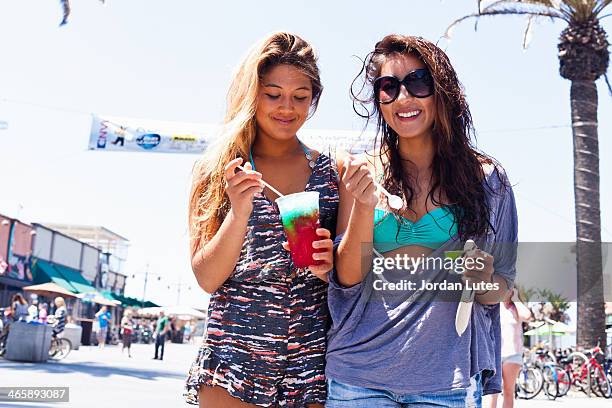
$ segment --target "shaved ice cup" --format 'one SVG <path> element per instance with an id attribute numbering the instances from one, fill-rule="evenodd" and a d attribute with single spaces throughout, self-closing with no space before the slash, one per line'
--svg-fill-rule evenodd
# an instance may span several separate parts
<path id="1" fill-rule="evenodd" d="M 319 214 L 319 192 L 306 191 L 283 196 L 276 199 L 277 206 L 278 205 L 283 226 L 288 239 L 292 261 L 297 268 L 304 268 L 311 265 L 318 265 L 323 262 L 319 260 L 315 261 L 312 256 L 314 252 L 322 252 L 312 247 L 313 242 L 322 239 L 316 233 L 316 229 L 320 227 Z"/>

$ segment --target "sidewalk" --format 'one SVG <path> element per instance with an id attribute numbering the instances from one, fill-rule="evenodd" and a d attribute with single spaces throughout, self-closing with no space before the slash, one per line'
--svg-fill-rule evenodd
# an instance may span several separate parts
<path id="1" fill-rule="evenodd" d="M 128 358 L 126 354 L 121 354 L 120 346 L 107 346 L 104 350 L 93 347 L 81 347 L 79 351 L 74 351 L 63 361 L 50 361 L 45 364 L 20 363 L 0 359 L 0 385 L 5 386 L 55 386 L 70 387 L 70 403 L 14 403 L 0 402 L 1 407 L 11 408 L 24 407 L 57 408 L 69 407 L 104 408 L 145 407 L 149 408 L 166 407 L 190 407 L 182 399 L 184 381 L 191 363 L 196 356 L 199 340 L 194 344 L 177 344 L 167 343 L 163 361 L 153 360 L 154 345 L 134 344 L 132 348 L 133 359 Z M 601 398 L 588 398 L 582 394 L 576 394 L 553 401 L 548 401 L 542 393 L 535 400 L 518 400 L 515 404 L 515 408 L 612 408 L 612 401 Z M 501 398 L 497 405 L 501 407 Z"/>
<path id="2" fill-rule="evenodd" d="M 17 404 L 0 402 L 1 407 L 47 407 L 51 408 L 70 407 L 104 408 L 139 407 L 190 407 L 182 401 L 183 386 L 190 364 L 196 356 L 197 345 L 178 344 L 166 343 L 164 361 L 153 360 L 154 345 L 132 344 L 132 359 L 128 358 L 127 352 L 122 355 L 120 346 L 106 346 L 104 350 L 96 347 L 82 347 L 77 351 L 73 350 L 67 358 L 61 361 L 51 361 L 39 364 L 16 362 L 0 359 L 0 385 L 5 386 L 43 386 L 70 387 L 70 403 L 23 403 Z"/>

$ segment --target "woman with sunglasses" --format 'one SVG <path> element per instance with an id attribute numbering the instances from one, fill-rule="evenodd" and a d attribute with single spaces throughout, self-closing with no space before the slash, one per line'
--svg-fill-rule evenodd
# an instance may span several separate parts
<path id="1" fill-rule="evenodd" d="M 322 407 L 325 400 L 326 387 L 324 375 L 326 336 L 328 324 L 327 293 L 327 273 L 332 267 L 332 236 L 335 231 L 339 199 L 337 170 L 328 155 L 321 154 L 302 144 L 295 134 L 316 109 L 322 89 L 315 53 L 308 43 L 296 35 L 281 32 L 271 35 L 251 50 L 235 74 L 228 93 L 228 104 L 221 144 L 210 148 L 194 169 L 189 211 L 192 268 L 200 286 L 211 295 L 208 311 L 208 322 L 203 342 L 187 379 L 187 402 L 210 408 L 261 407 L 282 406 L 298 408 Z M 311 191 L 319 192 L 320 239 L 312 244 L 322 252 L 313 254 L 313 264 L 305 269 L 295 267 L 285 246 L 286 238 L 275 199 L 279 197 L 262 185 L 262 179 L 284 194 Z"/>
<path id="2" fill-rule="evenodd" d="M 390 35 L 381 40 L 363 62 L 364 82 L 359 92 L 352 89 L 355 105 L 365 107 L 364 118 L 376 120 L 380 147 L 360 157 L 349 156 L 343 164 L 335 268 L 330 275 L 329 304 L 333 324 L 328 335 L 327 367 L 328 395 L 326 408 L 439 406 L 450 407 L 481 406 L 481 394 L 500 392 L 499 301 L 513 284 L 515 272 L 515 244 L 517 237 L 517 218 L 513 193 L 501 166 L 488 156 L 478 151 L 472 144 L 473 126 L 469 109 L 455 72 L 445 53 L 431 42 L 417 37 Z M 411 260 L 440 258 L 463 248 L 468 239 L 474 240 L 479 248 L 464 254 L 462 259 L 469 267 L 460 277 L 439 266 L 406 268 L 395 263 L 380 270 L 382 257 L 385 262 L 400 257 Z M 440 289 L 418 290 L 423 282 L 440 283 L 445 281 L 482 288 L 476 291 L 467 329 L 460 335 L 456 319 L 461 290 L 447 291 Z M 398 210 L 391 209 L 375 182 L 379 182 L 387 191 L 403 198 L 404 206 Z M 401 283 L 412 278 L 413 287 Z"/>

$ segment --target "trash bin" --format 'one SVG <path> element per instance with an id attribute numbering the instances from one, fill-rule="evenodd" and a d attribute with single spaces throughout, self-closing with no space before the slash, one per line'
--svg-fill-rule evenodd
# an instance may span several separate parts
<path id="1" fill-rule="evenodd" d="M 6 352 L 4 356 L 7 360 L 34 362 L 47 362 L 52 334 L 52 327 L 48 325 L 35 322 L 15 322 L 11 324 L 8 338 Z"/>
<path id="2" fill-rule="evenodd" d="M 72 346 L 72 350 L 78 350 L 81 343 L 82 333 L 83 329 L 81 326 L 74 324 L 66 324 L 64 330 L 62 337 L 66 338 L 71 341 Z"/>
<path id="3" fill-rule="evenodd" d="M 93 320 L 87 319 L 80 319 L 79 323 L 82 329 L 80 341 L 81 345 L 87 346 L 91 345 L 91 336 L 92 332 Z"/>

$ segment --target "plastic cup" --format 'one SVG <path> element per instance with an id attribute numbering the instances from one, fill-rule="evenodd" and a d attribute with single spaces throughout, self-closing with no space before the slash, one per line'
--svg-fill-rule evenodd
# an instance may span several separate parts
<path id="1" fill-rule="evenodd" d="M 313 242 L 321 239 L 316 233 L 316 229 L 320 227 L 319 214 L 319 193 L 310 191 L 286 195 L 276 199 L 284 229 L 287 236 L 292 260 L 295 266 L 299 268 L 303 268 L 312 265 L 318 265 L 323 262 L 312 258 L 313 253 L 321 251 L 312 247 Z"/>
<path id="2" fill-rule="evenodd" d="M 455 266 L 455 262 L 456 260 L 464 255 L 464 250 L 448 250 L 450 251 L 445 251 L 444 254 L 445 259 L 451 259 L 453 262 L 453 267 L 452 271 L 458 274 L 462 274 L 458 272 Z"/>

